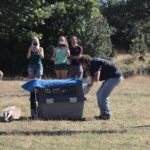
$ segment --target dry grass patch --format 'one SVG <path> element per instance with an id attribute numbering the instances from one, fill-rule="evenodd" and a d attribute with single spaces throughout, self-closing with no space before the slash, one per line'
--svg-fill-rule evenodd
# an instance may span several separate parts
<path id="1" fill-rule="evenodd" d="M 93 116 L 98 115 L 99 113 L 95 93 L 97 89 L 100 85 L 96 85 L 90 92 L 87 96 L 87 100 L 84 106 L 84 115 L 87 119 L 87 121 L 41 121 L 43 120 L 33 121 L 29 120 L 30 111 L 29 102 L 29 94 L 20 88 L 24 81 L 0 81 L 1 90 L 0 93 L 0 112 L 5 107 L 11 105 L 15 105 L 21 107 L 24 116 L 23 120 L 8 123 L 0 122 L 0 149 L 7 150 L 24 150 L 31 149 L 36 150 L 38 149 L 43 150 L 47 149 L 58 150 L 75 150 L 79 149 L 86 150 L 96 149 L 97 150 L 101 149 L 110 150 L 117 149 L 126 150 L 130 149 L 135 150 L 146 150 L 150 149 L 150 141 L 149 137 L 150 129 L 150 85 L 150 77 L 143 76 L 139 76 L 131 78 L 125 80 L 115 89 L 111 95 L 110 100 L 110 104 L 112 113 L 112 117 L 110 121 L 100 121 L 94 120 Z"/>
<path id="2" fill-rule="evenodd" d="M 146 53 L 144 57 L 144 61 L 140 61 L 137 56 L 132 55 L 128 54 L 121 54 L 116 56 L 113 60 L 117 65 L 118 66 L 122 69 L 126 76 L 136 75 L 137 74 L 150 74 L 150 69 L 149 71 L 150 65 L 150 53 Z"/>

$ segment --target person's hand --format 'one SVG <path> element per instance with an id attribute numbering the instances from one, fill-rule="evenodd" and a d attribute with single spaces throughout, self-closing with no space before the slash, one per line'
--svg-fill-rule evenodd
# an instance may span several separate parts
<path id="1" fill-rule="evenodd" d="M 87 85 L 83 87 L 83 91 L 84 95 L 88 94 L 91 88 L 91 86 Z"/>
<path id="2" fill-rule="evenodd" d="M 52 57 L 51 60 L 54 61 L 55 61 L 55 57 Z"/>
<path id="3" fill-rule="evenodd" d="M 36 51 L 39 55 L 41 52 L 39 48 L 35 48 L 35 53 Z"/>
<path id="4" fill-rule="evenodd" d="M 34 48 L 33 52 L 35 52 L 39 55 L 41 55 L 41 50 L 38 48 Z"/>
<path id="5" fill-rule="evenodd" d="M 93 85 L 93 82 L 90 83 L 86 85 L 89 87 L 90 89 Z"/>

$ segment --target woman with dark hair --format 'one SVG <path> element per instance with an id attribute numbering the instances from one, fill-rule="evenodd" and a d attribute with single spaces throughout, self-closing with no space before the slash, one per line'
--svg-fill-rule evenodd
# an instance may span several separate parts
<path id="1" fill-rule="evenodd" d="M 80 60 L 81 63 L 84 70 L 89 70 L 90 72 L 91 79 L 91 83 L 87 85 L 87 88 L 91 89 L 94 83 L 94 82 L 103 81 L 102 85 L 101 86 L 98 90 L 96 94 L 97 96 L 98 104 L 100 111 L 100 115 L 94 118 L 102 120 L 100 119 L 106 120 L 110 119 L 111 113 L 110 114 L 109 101 L 109 96 L 110 94 L 113 90 L 120 82 L 123 78 L 123 74 L 121 70 L 112 63 L 114 62 L 105 59 L 99 58 L 92 58 L 88 55 L 83 55 Z"/>
<path id="2" fill-rule="evenodd" d="M 72 78 L 78 78 L 82 79 L 83 75 L 83 70 L 82 65 L 81 65 L 79 60 L 81 57 L 83 53 L 83 49 L 82 47 L 78 45 L 78 40 L 76 36 L 72 36 L 71 41 L 71 45 L 72 45 L 70 49 L 70 55 L 71 53 L 70 58 L 71 62 L 70 69 L 69 77 Z"/>

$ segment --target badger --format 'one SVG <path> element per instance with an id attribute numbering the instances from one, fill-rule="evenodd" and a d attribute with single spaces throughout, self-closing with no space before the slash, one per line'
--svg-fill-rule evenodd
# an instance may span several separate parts
<path id="1" fill-rule="evenodd" d="M 4 121 L 8 122 L 14 120 L 18 120 L 21 116 L 21 109 L 18 107 L 14 106 L 10 106 L 6 108 L 3 110 L 3 117 Z"/>

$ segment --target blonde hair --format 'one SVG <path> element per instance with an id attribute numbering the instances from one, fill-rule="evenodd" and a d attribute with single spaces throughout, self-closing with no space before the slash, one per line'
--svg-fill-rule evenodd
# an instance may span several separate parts
<path id="1" fill-rule="evenodd" d="M 36 41 L 38 45 L 37 44 L 38 49 L 40 46 L 40 42 L 38 37 L 36 36 L 32 38 L 32 41 L 31 46 L 33 46 L 34 41 Z"/>
<path id="2" fill-rule="evenodd" d="M 60 39 L 64 39 L 65 41 L 65 45 L 68 49 L 69 45 L 68 47 L 68 42 L 65 36 L 60 36 L 58 40 L 58 46 L 59 48 L 59 43 Z"/>

